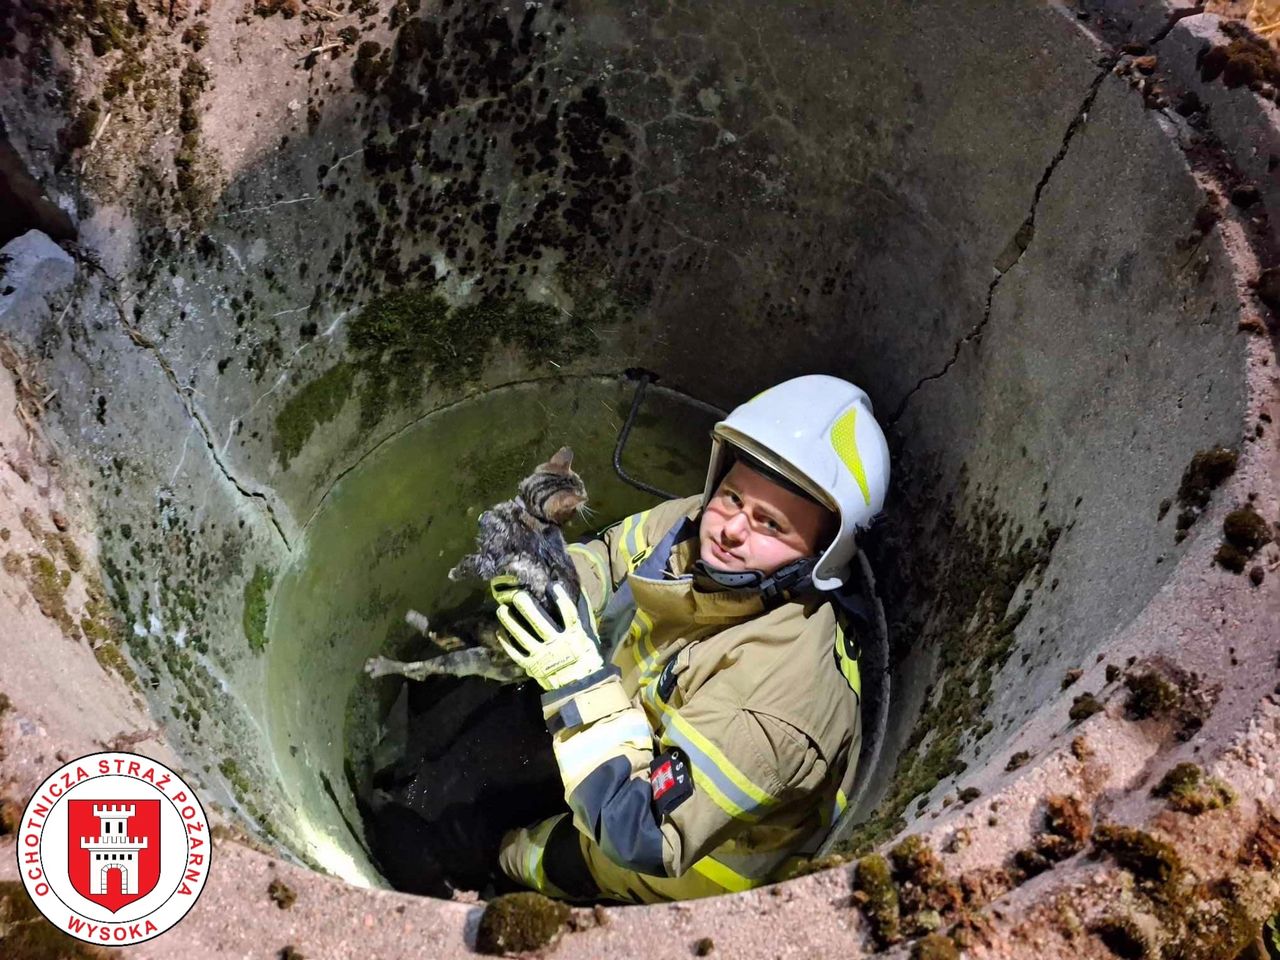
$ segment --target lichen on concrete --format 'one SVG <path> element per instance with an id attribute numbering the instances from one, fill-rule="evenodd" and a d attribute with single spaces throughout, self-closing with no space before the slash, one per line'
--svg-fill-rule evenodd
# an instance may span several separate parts
<path id="1" fill-rule="evenodd" d="M 252 650 L 261 653 L 265 648 L 268 640 L 266 629 L 269 608 L 270 592 L 274 582 L 274 573 L 259 564 L 244 588 L 242 621 L 244 634 Z"/>

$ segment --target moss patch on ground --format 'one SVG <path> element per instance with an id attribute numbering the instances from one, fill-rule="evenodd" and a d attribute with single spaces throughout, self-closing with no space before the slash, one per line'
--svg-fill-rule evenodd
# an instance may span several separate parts
<path id="1" fill-rule="evenodd" d="M 268 889 L 268 896 L 280 909 L 285 910 L 292 908 L 297 899 L 297 895 L 295 891 L 279 878 L 275 878 L 270 883 Z"/>
<path id="2" fill-rule="evenodd" d="M 83 942 L 64 933 L 43 917 L 32 902 L 23 885 L 16 881 L 0 881 L 0 955 L 25 960 L 104 960 L 121 957 L 120 953 Z"/>
<path id="3" fill-rule="evenodd" d="M 861 908 L 866 918 L 872 939 L 877 948 L 883 949 L 906 938 L 924 937 L 913 948 L 912 956 L 937 957 L 955 957 L 955 941 L 940 934 L 943 925 L 952 924 L 951 933 L 956 942 L 963 939 L 965 930 L 981 926 L 980 907 L 1009 889 L 1008 876 L 999 870 L 1000 877 L 970 876 L 954 879 L 949 876 L 942 861 L 922 836 L 912 834 L 890 849 L 888 857 L 872 853 L 857 861 L 853 882 L 853 904 Z"/>
<path id="4" fill-rule="evenodd" d="M 44 554 L 32 553 L 28 555 L 25 576 L 29 590 L 43 615 L 57 622 L 64 635 L 78 639 L 79 634 L 66 603 L 66 590 L 70 583 L 70 572 L 59 569 L 54 561 Z"/>
<path id="5" fill-rule="evenodd" d="M 1181 861 L 1176 852 L 1171 846 L 1140 830 L 1111 824 L 1098 826 L 1093 838 L 1096 849 L 1113 857 L 1118 864 L 1131 873 L 1146 894 L 1156 900 L 1165 900 L 1171 895 L 1183 872 Z"/>
<path id="6" fill-rule="evenodd" d="M 1238 454 L 1234 450 L 1218 447 L 1196 453 L 1186 467 L 1182 476 L 1177 495 L 1180 511 L 1177 521 L 1178 531 L 1185 531 L 1194 523 L 1209 502 L 1213 491 L 1235 472 L 1238 462 Z"/>
<path id="7" fill-rule="evenodd" d="M 1051 795 L 1046 801 L 1043 829 L 1034 836 L 1032 845 L 1016 852 L 1014 862 L 1024 879 L 1037 875 L 1082 850 L 1089 839 L 1092 823 L 1090 815 L 1078 798 L 1067 795 Z"/>
<path id="8" fill-rule="evenodd" d="M 1074 723 L 1080 722 L 1104 710 L 1104 706 L 1092 692 L 1085 692 L 1074 697 L 1072 705 L 1068 712 L 1069 719 Z"/>
<path id="9" fill-rule="evenodd" d="M 476 940 L 476 948 L 479 952 L 492 955 L 531 952 L 548 947 L 559 937 L 570 917 L 570 910 L 567 905 L 534 892 L 521 892 L 497 897 L 489 901 L 480 920 Z"/>
<path id="10" fill-rule="evenodd" d="M 1125 679 L 1125 685 L 1130 692 L 1126 705 L 1127 715 L 1132 719 L 1139 720 L 1167 714 L 1178 706 L 1182 696 L 1175 685 L 1154 671 L 1128 674 Z"/>
<path id="11" fill-rule="evenodd" d="M 1242 508 L 1232 511 L 1224 518 L 1223 529 L 1224 541 L 1219 547 L 1215 555 L 1216 563 L 1234 573 L 1242 573 L 1248 561 L 1260 548 L 1271 540 L 1271 533 L 1268 524 L 1256 511 L 1252 505 L 1248 504 Z"/>
<path id="12" fill-rule="evenodd" d="M 1152 791 L 1153 796 L 1168 798 L 1169 807 L 1180 812 L 1196 815 L 1212 810 L 1224 808 L 1234 803 L 1235 795 L 1229 785 L 1215 778 L 1207 777 L 1201 767 L 1191 762 L 1181 762 L 1170 769 Z"/>
<path id="13" fill-rule="evenodd" d="M 913 945 L 911 955 L 912 960 L 959 960 L 959 950 L 953 941 L 946 936 L 935 932 L 924 937 Z"/>
<path id="14" fill-rule="evenodd" d="M 887 859 L 879 854 L 871 854 L 858 861 L 854 881 L 855 901 L 862 909 L 870 926 L 872 938 L 879 947 L 883 948 L 902 940 L 900 909 L 897 886 L 893 881 L 891 868 Z"/>
<path id="15" fill-rule="evenodd" d="M 0 797 L 0 837 L 16 833 L 21 823 L 24 808 L 17 801 L 8 797 Z M 0 751 L 0 759 L 4 755 Z"/>
<path id="16" fill-rule="evenodd" d="M 268 616 L 270 591 L 274 583 L 274 574 L 259 564 L 244 589 L 244 601 L 242 621 L 244 634 L 251 648 L 256 652 L 263 652 L 267 642 L 266 628 Z"/>

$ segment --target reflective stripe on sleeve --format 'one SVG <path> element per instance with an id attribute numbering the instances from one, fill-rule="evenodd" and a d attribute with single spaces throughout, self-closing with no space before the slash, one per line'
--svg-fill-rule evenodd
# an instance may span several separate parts
<path id="1" fill-rule="evenodd" d="M 640 710 L 633 708 L 600 721 L 566 738 L 553 740 L 553 747 L 567 792 L 572 793 L 579 783 L 595 769 L 610 759 L 622 754 L 622 747 L 629 746 L 645 752 L 652 749 L 653 734 L 647 719 Z"/>
<path id="2" fill-rule="evenodd" d="M 713 744 L 675 711 L 664 704 L 658 704 L 667 722 L 662 742 L 682 748 L 690 759 L 695 785 L 706 792 L 725 813 L 736 819 L 754 821 L 763 815 L 764 809 L 777 802 L 776 798 L 752 782 Z"/>
<path id="3" fill-rule="evenodd" d="M 626 869 L 653 876 L 667 876 L 663 857 L 664 841 L 660 825 L 654 814 L 651 785 L 647 776 L 633 777 L 629 761 L 621 757 L 614 757 L 592 771 L 567 797 L 570 806 L 609 860 Z"/>

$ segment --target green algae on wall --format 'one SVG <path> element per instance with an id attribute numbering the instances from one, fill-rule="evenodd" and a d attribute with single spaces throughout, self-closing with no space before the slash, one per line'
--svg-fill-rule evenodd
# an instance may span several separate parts
<path id="1" fill-rule="evenodd" d="M 267 642 L 266 627 L 267 622 L 269 593 L 274 582 L 274 575 L 260 564 L 244 589 L 243 629 L 250 646 L 255 652 L 264 651 Z"/>
<path id="2" fill-rule="evenodd" d="M 443 297 L 418 287 L 382 296 L 372 301 L 350 325 L 349 342 L 364 378 L 361 388 L 361 422 L 368 427 L 378 422 L 392 403 L 406 405 L 420 398 L 425 379 L 454 387 L 478 376 L 499 342 L 520 346 L 531 365 L 595 346 L 591 332 L 551 305 L 493 297 L 452 309 Z"/>
<path id="3" fill-rule="evenodd" d="M 287 466 L 313 435 L 316 427 L 336 417 L 354 387 L 360 402 L 360 425 L 364 430 L 376 426 L 392 408 L 410 406 L 420 400 L 427 382 L 453 388 L 477 377 L 500 345 L 518 346 L 530 368 L 597 349 L 597 340 L 589 321 L 552 305 L 524 299 L 488 297 L 467 305 L 452 308 L 444 297 L 423 288 L 411 288 L 384 295 L 372 300 L 350 324 L 348 344 L 356 358 L 350 363 L 340 363 L 296 391 L 277 415 L 273 445 L 282 465 Z"/>
<path id="4" fill-rule="evenodd" d="M 318 427 L 331 421 L 337 416 L 351 394 L 355 370 L 351 364 L 340 362 L 293 394 L 277 415 L 275 423 L 276 429 L 273 445 L 282 465 L 286 467 L 301 450 Z"/>

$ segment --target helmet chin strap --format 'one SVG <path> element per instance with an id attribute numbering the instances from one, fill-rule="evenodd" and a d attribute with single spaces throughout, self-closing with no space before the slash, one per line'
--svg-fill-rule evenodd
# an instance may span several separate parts
<path id="1" fill-rule="evenodd" d="M 757 570 L 739 571 L 727 571 L 714 568 L 699 558 L 693 565 L 694 584 L 714 590 L 759 593 L 767 607 L 788 601 L 803 593 L 813 589 L 811 575 L 817 561 L 817 557 L 805 557 L 784 565 L 768 575 Z"/>

